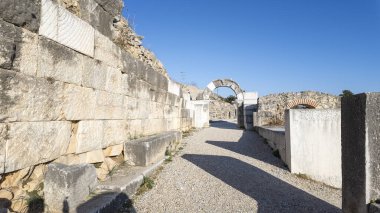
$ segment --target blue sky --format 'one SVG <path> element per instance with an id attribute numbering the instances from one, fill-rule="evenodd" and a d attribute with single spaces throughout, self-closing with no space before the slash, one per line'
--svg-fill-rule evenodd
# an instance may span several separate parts
<path id="1" fill-rule="evenodd" d="M 202 89 L 212 80 L 220 78 L 229 78 L 235 80 L 245 91 L 258 91 L 261 96 L 273 93 L 292 91 L 315 90 L 334 94 L 338 94 L 344 89 L 349 89 L 356 93 L 374 91 L 380 91 L 380 0 L 159 0 L 125 0 L 126 7 L 123 12 L 138 33 L 144 37 L 143 45 L 153 51 L 164 64 L 172 78 L 180 82 L 195 83 Z M 227 89 L 221 89 L 222 96 L 228 94 Z"/>

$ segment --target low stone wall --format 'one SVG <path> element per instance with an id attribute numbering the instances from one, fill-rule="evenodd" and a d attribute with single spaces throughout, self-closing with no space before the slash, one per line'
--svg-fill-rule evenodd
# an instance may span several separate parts
<path id="1" fill-rule="evenodd" d="M 180 85 L 170 80 L 165 70 L 155 58 L 139 44 L 135 44 L 136 38 L 121 15 L 122 0 L 100 0 L 2 0 L 0 4 L 0 177 L 0 195 L 7 193 L 7 199 L 12 200 L 12 209 L 16 211 L 24 206 L 27 192 L 40 191 L 47 163 L 56 162 L 72 165 L 86 163 L 96 164 L 99 180 L 113 168 L 109 166 L 121 163 L 123 158 L 123 143 L 145 136 L 173 130 L 187 130 L 193 127 L 191 100 L 183 95 Z"/>
<path id="2" fill-rule="evenodd" d="M 302 109 L 298 110 L 292 109 L 286 111 L 286 163 L 292 173 L 305 175 L 310 178 L 324 183 L 337 188 L 342 188 L 341 162 L 341 114 L 340 109 L 325 109 L 321 110 L 311 109 L 310 110 Z"/>
<path id="3" fill-rule="evenodd" d="M 224 119 L 236 119 L 236 107 L 232 104 L 222 101 L 216 100 L 212 100 L 209 105 L 210 117 L 211 120 Z"/>
<path id="4" fill-rule="evenodd" d="M 255 127 L 255 129 L 258 133 L 260 135 L 264 138 L 265 138 L 268 144 L 275 152 L 278 151 L 281 159 L 284 162 L 286 162 L 286 146 L 285 129 L 281 127 Z"/>
<path id="5" fill-rule="evenodd" d="M 303 92 L 283 93 L 264 96 L 259 98 L 258 103 L 258 111 L 256 115 L 255 124 L 259 126 L 285 125 L 285 110 L 290 109 L 300 104 L 309 106 L 309 107 L 317 109 L 333 109 L 340 108 L 340 97 L 332 95 L 318 92 L 308 91 Z"/>

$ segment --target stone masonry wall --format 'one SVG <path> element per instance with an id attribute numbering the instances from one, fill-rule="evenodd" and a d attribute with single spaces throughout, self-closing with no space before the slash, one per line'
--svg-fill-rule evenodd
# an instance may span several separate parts
<path id="1" fill-rule="evenodd" d="M 236 107 L 232 104 L 228 103 L 224 101 L 218 100 L 213 100 L 211 101 L 210 102 L 209 108 L 210 112 L 210 118 L 211 120 L 216 119 L 236 119 Z"/>
<path id="2" fill-rule="evenodd" d="M 41 190 L 46 164 L 53 162 L 69 164 L 92 163 L 96 165 L 99 179 L 103 178 L 123 157 L 123 143 L 130 140 L 171 130 L 187 130 L 192 127 L 191 111 L 187 108 L 189 100 L 184 100 L 180 86 L 170 80 L 161 63 L 148 51 L 142 46 L 138 36 L 132 31 L 127 22 L 121 15 L 123 4 L 121 0 L 0 0 L 0 196 L 12 201 L 12 209 L 16 211 L 23 207 L 28 193 Z"/>
<path id="3" fill-rule="evenodd" d="M 305 92 L 282 93 L 278 94 L 274 94 L 266 96 L 260 97 L 258 101 L 258 110 L 256 119 L 259 126 L 274 125 L 284 125 L 285 114 L 285 110 L 290 108 L 298 104 L 312 105 L 310 106 L 317 109 L 329 109 L 340 108 L 340 97 L 332 95 L 318 92 L 310 91 L 303 91 Z"/>

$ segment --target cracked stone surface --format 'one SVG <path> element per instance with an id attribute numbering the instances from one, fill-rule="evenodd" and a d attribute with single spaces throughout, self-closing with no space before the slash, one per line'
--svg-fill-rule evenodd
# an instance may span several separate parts
<path id="1" fill-rule="evenodd" d="M 218 121 L 211 124 L 210 128 L 204 129 L 184 140 L 185 148 L 175 157 L 171 163 L 167 164 L 156 180 L 156 186 L 144 194 L 134 198 L 134 209 L 138 212 L 341 212 L 341 190 L 332 188 L 317 182 L 300 178 L 289 172 L 281 161 L 273 155 L 271 150 L 256 133 L 237 129 L 236 124 L 230 121 Z"/>

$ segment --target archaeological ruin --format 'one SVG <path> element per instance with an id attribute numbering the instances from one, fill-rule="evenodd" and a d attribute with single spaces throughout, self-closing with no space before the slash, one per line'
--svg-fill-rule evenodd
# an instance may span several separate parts
<path id="1" fill-rule="evenodd" d="M 152 52 L 143 46 L 141 36 L 137 35 L 121 12 L 124 5 L 123 0 L 1 0 L 0 5 L 0 212 L 118 212 L 148 182 L 149 178 L 170 161 L 187 162 L 181 169 L 191 171 L 202 169 L 213 178 L 220 178 L 213 188 L 224 189 L 217 184 L 225 183 L 250 198 L 258 200 L 259 212 L 270 212 L 270 206 L 261 204 L 267 201 L 266 193 L 280 194 L 284 200 L 289 193 L 289 203 L 300 201 L 300 205 L 287 206 L 286 201 L 276 200 L 274 212 L 336 212 L 355 213 L 380 212 L 379 148 L 380 138 L 380 93 L 367 93 L 345 97 L 314 91 L 290 92 L 260 96 L 255 91 L 246 91 L 236 82 L 230 79 L 213 79 L 204 89 L 182 84 L 172 79 L 163 65 Z M 214 93 L 215 88 L 228 87 L 236 94 L 236 100 L 230 104 Z M 175 185 L 177 191 L 185 190 L 181 194 L 202 194 L 192 190 L 195 184 L 188 188 L 181 186 L 189 182 L 172 179 L 165 183 Z M 192 144 L 192 140 L 201 140 L 206 147 L 194 146 L 194 152 L 214 148 L 209 155 L 187 152 L 184 144 Z M 311 191 L 319 187 L 339 198 L 339 204 L 323 200 L 323 196 Z M 310 200 L 322 210 L 311 208 L 306 211 L 297 210 L 298 206 L 307 205 Z M 247 181 L 264 181 L 254 186 L 234 182 L 239 179 Z M 198 184 L 213 183 L 211 178 L 201 181 L 207 174 L 201 173 Z M 230 163 L 231 167 L 221 173 L 216 170 Z M 300 183 L 308 185 L 302 189 L 295 186 Z M 278 171 L 279 177 L 271 175 L 272 170 Z M 254 192 L 256 188 L 268 191 Z M 209 139 L 205 131 L 216 140 Z M 277 185 L 273 188 L 268 188 L 272 183 Z M 161 208 L 156 212 L 167 212 Z M 268 163 L 268 169 L 261 166 Z M 253 178 L 243 176 L 249 173 Z M 191 138 L 182 143 L 191 134 Z M 238 170 L 238 165 L 245 169 Z"/>

